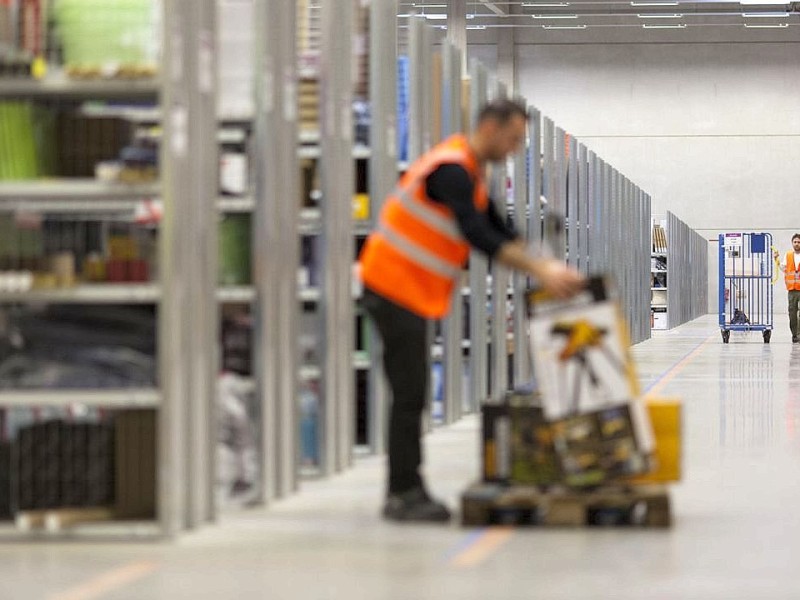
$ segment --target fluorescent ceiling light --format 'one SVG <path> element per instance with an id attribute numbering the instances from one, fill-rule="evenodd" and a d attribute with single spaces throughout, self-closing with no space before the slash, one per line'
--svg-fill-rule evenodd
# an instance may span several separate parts
<path id="1" fill-rule="evenodd" d="M 784 5 L 790 4 L 787 2 L 777 2 L 769 0 L 740 0 L 740 4 L 743 5 Z"/>
<path id="2" fill-rule="evenodd" d="M 412 6 L 414 6 L 422 8 L 447 8 L 447 4 L 427 4 L 423 2 L 419 3 L 412 3 Z"/>
<path id="3" fill-rule="evenodd" d="M 777 29 L 788 28 L 790 24 L 786 23 L 779 24 L 756 25 L 752 24 L 743 24 L 747 28 L 766 29 L 770 29 L 774 28 Z"/>
<path id="4" fill-rule="evenodd" d="M 579 15 L 575 14 L 555 14 L 551 15 L 532 15 L 532 19 L 577 19 Z"/>
<path id="5" fill-rule="evenodd" d="M 681 18 L 685 15 L 681 14 L 638 14 L 638 17 L 643 19 L 648 18 Z"/>
<path id="6" fill-rule="evenodd" d="M 655 7 L 676 6 L 680 5 L 678 1 L 672 1 L 670 2 L 667 1 L 663 2 L 630 2 L 631 6 L 636 7 Z"/>
<path id="7" fill-rule="evenodd" d="M 471 25 L 466 27 L 467 30 L 486 30 L 488 26 L 484 25 Z"/>
<path id="8" fill-rule="evenodd" d="M 646 29 L 684 29 L 688 26 L 686 24 L 660 25 L 644 24 L 642 27 Z"/>
<path id="9" fill-rule="evenodd" d="M 763 12 L 759 13 L 742 13 L 742 16 L 746 18 L 785 18 L 790 16 L 790 13 L 786 12 Z"/>
<path id="10" fill-rule="evenodd" d="M 542 27 L 547 30 L 582 30 L 587 28 L 587 25 L 583 24 L 584 25 L 565 26 L 567 25 L 543 25 Z"/>
<path id="11" fill-rule="evenodd" d="M 530 8 L 535 7 L 556 7 L 554 8 L 566 7 L 571 4 L 568 2 L 543 2 L 539 3 L 529 2 L 523 2 L 521 6 Z"/>
<path id="12" fill-rule="evenodd" d="M 420 15 L 429 20 L 446 20 L 448 15 L 444 14 L 427 14 L 423 15 Z"/>

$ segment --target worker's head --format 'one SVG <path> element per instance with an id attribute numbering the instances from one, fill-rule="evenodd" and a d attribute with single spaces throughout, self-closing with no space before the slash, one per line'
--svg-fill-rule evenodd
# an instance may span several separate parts
<path id="1" fill-rule="evenodd" d="M 795 252 L 800 252 L 800 233 L 795 233 L 792 238 L 792 242 L 793 248 Z"/>
<path id="2" fill-rule="evenodd" d="M 485 105 L 479 112 L 475 134 L 475 138 L 478 143 L 481 159 L 488 161 L 497 161 L 504 160 L 507 156 L 520 150 L 526 140 L 526 127 L 528 119 L 528 113 L 525 105 L 510 99 L 497 99 Z"/>

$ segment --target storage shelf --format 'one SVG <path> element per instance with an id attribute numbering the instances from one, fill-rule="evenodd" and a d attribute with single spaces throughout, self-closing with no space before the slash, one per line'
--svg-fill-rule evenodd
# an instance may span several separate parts
<path id="1" fill-rule="evenodd" d="M 256 291 L 254 286 L 246 285 L 241 286 L 225 286 L 218 288 L 216 293 L 218 302 L 223 303 L 250 303 L 254 301 L 256 297 Z"/>
<path id="2" fill-rule="evenodd" d="M 113 389 L 105 390 L 101 389 L 85 390 L 12 390 L 0 391 L 0 406 L 31 407 L 47 406 L 52 407 L 66 407 L 72 405 L 81 405 L 115 409 L 130 408 L 156 408 L 161 404 L 162 396 L 160 390 L 154 389 L 130 388 L 132 389 Z"/>
<path id="3" fill-rule="evenodd" d="M 319 288 L 304 288 L 300 290 L 298 295 L 300 300 L 304 302 L 315 302 L 319 300 L 321 296 L 321 292 Z"/>
<path id="4" fill-rule="evenodd" d="M 46 203 L 54 209 L 59 208 L 66 210 L 80 211 L 93 209 L 95 201 L 128 201 L 154 198 L 160 196 L 160 186 L 158 182 L 147 184 L 138 184 L 134 185 L 102 182 L 94 179 L 79 179 L 66 178 L 55 179 L 9 182 L 0 182 L 0 207 L 5 207 L 9 201 L 27 202 L 26 208 L 35 209 L 42 203 Z"/>
<path id="5" fill-rule="evenodd" d="M 299 376 L 301 381 L 305 382 L 317 380 L 321 378 L 322 372 L 320 367 L 312 365 L 305 365 L 300 367 L 299 372 Z"/>
<path id="6" fill-rule="evenodd" d="M 299 159 L 317 159 L 321 157 L 321 148 L 318 146 L 309 145 L 298 148 L 297 155 Z M 352 153 L 353 158 L 359 160 L 363 160 L 371 158 L 372 152 L 370 148 L 365 146 L 358 145 L 353 148 Z"/>
<path id="7" fill-rule="evenodd" d="M 650 304 L 651 308 L 667 308 L 667 304 Z"/>
<path id="8" fill-rule="evenodd" d="M 651 269 L 651 273 L 666 273 L 669 271 L 665 270 Z"/>
<path id="9" fill-rule="evenodd" d="M 225 213 L 247 213 L 255 211 L 255 200 L 253 196 L 237 197 L 220 196 L 217 203 L 219 211 Z"/>
<path id="10" fill-rule="evenodd" d="M 155 100 L 159 94 L 160 83 L 158 79 L 130 80 L 90 80 L 86 81 L 69 79 L 64 77 L 39 80 L 23 78 L 14 78 L 2 77 L 0 81 L 0 97 L 49 97 L 72 98 L 126 98 L 143 97 Z"/>
<path id="11" fill-rule="evenodd" d="M 85 303 L 92 304 L 148 304 L 157 302 L 161 295 L 160 285 L 153 284 L 103 283 L 105 284 L 85 284 L 67 288 L 45 289 L 35 289 L 24 292 L 0 292 L 0 302 L 35 302 L 77 304 Z"/>
<path id="12" fill-rule="evenodd" d="M 371 362 L 370 357 L 368 352 L 364 351 L 354 353 L 353 361 L 353 365 L 355 369 L 362 370 L 367 370 L 371 368 Z"/>
<path id="13" fill-rule="evenodd" d="M 18 528 L 14 523 L 0 523 L 0 539 L 7 540 L 24 540 L 28 541 L 38 539 L 54 540 L 74 538 L 85 539 L 148 539 L 156 539 L 164 537 L 164 533 L 160 524 L 155 521 L 105 521 L 101 522 L 78 524 L 62 530 L 51 532 L 44 529 L 27 530 Z"/>
<path id="14" fill-rule="evenodd" d="M 306 208 L 301 210 L 299 230 L 301 235 L 320 235 L 322 228 L 322 211 L 318 208 Z M 356 235 L 368 235 L 372 230 L 372 225 L 369 220 L 353 220 L 353 233 Z"/>
<path id="15" fill-rule="evenodd" d="M 668 288 L 666 287 L 651 287 L 651 291 L 667 291 Z"/>

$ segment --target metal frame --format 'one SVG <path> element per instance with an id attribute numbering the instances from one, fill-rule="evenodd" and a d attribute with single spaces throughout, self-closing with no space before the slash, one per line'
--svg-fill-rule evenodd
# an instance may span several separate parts
<path id="1" fill-rule="evenodd" d="M 369 95 L 371 103 L 372 121 L 370 144 L 372 150 L 369 161 L 370 219 L 373 227 L 376 223 L 385 198 L 391 191 L 397 179 L 397 68 L 387 70 L 386 65 L 397 63 L 397 48 L 398 40 L 396 20 L 398 0 L 372 0 L 370 11 L 370 83 Z M 368 397 L 368 443 L 373 453 L 384 453 L 387 445 L 388 387 L 381 365 L 382 341 L 372 320 L 367 320 L 370 360 L 373 367 L 369 372 Z"/>
<path id="2" fill-rule="evenodd" d="M 354 190 L 354 165 L 352 159 L 352 45 L 354 34 L 354 7 L 352 1 L 336 4 L 325 2 L 322 6 L 321 96 L 321 164 L 323 200 L 321 246 L 324 263 L 322 267 L 322 294 L 320 312 L 324 331 L 321 356 L 322 377 L 321 412 L 323 419 L 321 453 L 322 472 L 327 475 L 341 471 L 352 463 L 355 420 L 352 360 L 354 345 L 353 322 L 354 314 L 352 298 L 353 224 L 351 203 Z"/>
<path id="3" fill-rule="evenodd" d="M 472 251 L 469 258 L 470 343 L 470 387 L 468 399 L 468 412 L 475 412 L 479 410 L 481 403 L 489 399 L 489 385 L 488 374 L 489 362 L 487 332 L 487 290 L 488 260 L 480 252 Z M 486 70 L 480 63 L 472 63 L 471 68 L 470 107 L 472 128 L 476 127 L 478 112 L 487 101 L 488 79 Z"/>
<path id="4" fill-rule="evenodd" d="M 457 285 L 451 300 L 451 312 L 442 322 L 443 336 L 444 422 L 448 424 L 460 419 L 463 411 L 463 371 L 464 365 L 462 345 L 464 313 L 461 286 Z M 443 60 L 442 95 L 442 124 L 441 137 L 444 139 L 460 131 L 462 122 L 461 113 L 461 74 L 462 64 L 461 51 L 455 46 L 445 42 L 442 49 Z"/>

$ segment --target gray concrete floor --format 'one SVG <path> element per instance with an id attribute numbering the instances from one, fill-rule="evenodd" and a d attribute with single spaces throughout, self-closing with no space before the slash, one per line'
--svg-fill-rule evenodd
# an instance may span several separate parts
<path id="1" fill-rule="evenodd" d="M 108 600 L 265 598 L 398 600 L 518 598 L 567 599 L 800 599 L 800 376 L 800 345 L 792 345 L 781 317 L 771 345 L 764 345 L 759 334 L 733 334 L 730 345 L 722 345 L 713 317 L 706 317 L 673 331 L 657 333 L 653 339 L 633 348 L 643 385 L 659 388 L 660 395 L 684 398 L 685 448 L 685 480 L 672 489 L 676 522 L 672 530 L 467 530 L 457 526 L 396 526 L 378 519 L 384 471 L 382 459 L 361 458 L 353 470 L 328 480 L 304 483 L 301 493 L 264 510 L 227 516 L 222 523 L 166 544 L 0 544 L 0 599 Z M 451 427 L 434 431 L 425 442 L 431 488 L 455 507 L 459 493 L 478 475 L 478 420 L 472 416 Z"/>

